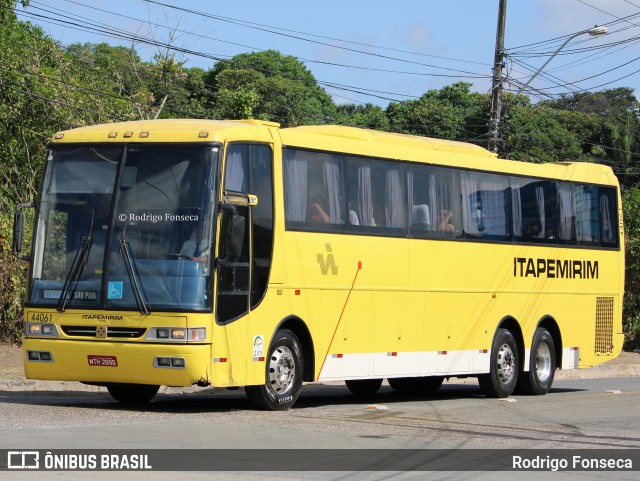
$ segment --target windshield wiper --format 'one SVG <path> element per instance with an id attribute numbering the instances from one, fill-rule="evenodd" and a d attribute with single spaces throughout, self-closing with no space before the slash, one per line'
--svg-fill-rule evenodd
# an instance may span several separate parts
<path id="1" fill-rule="evenodd" d="M 64 312 L 70 293 L 75 290 L 75 286 L 84 269 L 91 243 L 91 236 L 87 235 L 82 237 L 80 244 L 73 261 L 70 269 L 66 276 L 57 306 L 57 310 L 60 312 Z M 70 289 L 73 283 L 74 289 Z"/>
<path id="2" fill-rule="evenodd" d="M 76 290 L 75 289 L 77 282 L 86 266 L 86 262 L 91 246 L 92 237 L 95 215 L 95 211 L 93 211 L 88 235 L 82 237 L 70 269 L 66 277 L 57 306 L 57 310 L 60 312 L 64 312 L 71 292 Z M 71 287 L 73 283 L 73 290 Z"/>
<path id="3" fill-rule="evenodd" d="M 131 283 L 131 287 L 139 310 L 141 314 L 149 314 L 150 310 L 145 298 L 139 282 L 139 275 L 132 256 L 130 246 L 128 241 L 124 239 L 120 239 L 119 244 L 121 253 L 124 260 L 126 269 Z"/>

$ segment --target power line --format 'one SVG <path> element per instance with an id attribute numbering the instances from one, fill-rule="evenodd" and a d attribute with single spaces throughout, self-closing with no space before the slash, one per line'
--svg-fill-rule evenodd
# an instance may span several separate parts
<path id="1" fill-rule="evenodd" d="M 272 26 L 255 22 L 216 15 L 215 18 L 222 21 L 237 22 L 241 25 L 246 26 L 255 26 L 278 30 L 285 32 L 289 32 L 301 35 L 329 40 L 342 42 L 348 44 L 363 46 L 389 51 L 413 55 L 471 64 L 475 64 L 485 66 L 490 66 L 490 64 L 476 61 L 459 59 L 400 49 L 385 47 L 373 44 L 342 39 L 340 38 L 327 36 L 280 27 Z M 142 0 L 150 3 L 175 8 L 179 8 L 177 7 L 163 4 L 157 1 L 147 0 Z"/>
<path id="2" fill-rule="evenodd" d="M 387 69 L 380 69 L 315 60 L 302 57 L 297 57 L 302 61 L 346 68 L 375 71 L 406 75 L 430 76 L 437 77 L 462 78 L 476 79 L 483 78 L 489 78 L 489 76 L 472 72 L 433 65 L 407 61 L 406 60 L 392 57 L 382 57 L 400 61 L 404 61 L 428 67 L 462 73 L 465 75 L 460 75 L 417 72 L 410 72 Z M 206 39 L 225 43 L 250 49 L 264 51 L 262 49 L 246 45 L 185 31 L 180 29 L 172 29 L 173 31 L 191 35 Z M 220 20 L 242 23 L 243 21 L 221 17 L 178 7 L 171 6 L 157 2 L 148 2 L 172 8 L 215 19 Z M 81 3 L 71 0 L 65 0 L 66 2 L 87 7 L 102 12 L 133 20 L 140 22 L 144 22 L 143 20 L 96 7 L 90 7 Z M 357 51 L 369 55 L 379 56 L 380 55 Z M 329 46 L 333 45 L 320 42 L 322 45 Z M 41 2 L 33 2 L 29 5 L 39 4 Z M 53 14 L 58 12 L 47 11 Z M 162 27 L 168 29 L 168 27 Z"/>
<path id="3" fill-rule="evenodd" d="M 116 38 L 127 40 L 136 43 L 143 43 L 157 47 L 170 48 L 178 52 L 200 56 L 212 59 L 218 62 L 231 62 L 219 55 L 214 55 L 172 46 L 154 39 L 150 39 L 102 24 L 94 22 L 90 19 L 77 15 L 73 17 L 40 7 L 35 7 L 51 15 L 57 15 L 59 18 L 44 15 L 33 12 L 25 12 L 26 16 L 52 21 L 57 24 L 67 25 L 72 28 L 91 33 L 99 33 Z M 393 102 L 401 102 L 398 98 L 390 97 L 389 95 L 407 98 L 419 98 L 408 94 L 380 91 L 330 82 L 316 79 L 318 84 L 331 89 L 351 92 Z M 138 21 L 142 20 L 102 9 L 91 7 L 99 11 Z M 448 76 L 444 74 L 412 73 L 413 74 L 429 76 Z M 29 6 L 34 6 L 40 2 L 32 2 Z M 81 5 L 77 2 L 66 0 L 70 3 Z M 351 68 L 359 68 L 355 66 L 344 66 Z M 489 76 L 481 76 L 478 78 L 486 78 Z M 394 72 L 406 74 L 408 72 Z"/>
<path id="4" fill-rule="evenodd" d="M 413 61 L 396 57 L 368 52 L 339 45 L 322 42 L 302 37 L 303 36 L 289 34 L 276 31 L 273 27 L 265 26 L 257 26 L 258 24 L 249 25 L 241 21 L 226 17 L 222 17 L 204 12 L 176 6 L 153 0 L 142 0 L 146 2 L 162 6 L 172 9 L 200 16 L 250 28 L 285 37 L 348 51 L 364 55 L 423 66 L 458 72 L 471 75 L 479 75 L 475 72 L 455 69 Z"/>

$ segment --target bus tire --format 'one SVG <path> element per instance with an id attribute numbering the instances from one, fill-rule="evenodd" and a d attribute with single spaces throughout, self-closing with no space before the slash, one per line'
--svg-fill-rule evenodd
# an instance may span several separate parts
<path id="1" fill-rule="evenodd" d="M 518 375 L 519 363 L 518 348 L 514 337 L 509 330 L 500 328 L 496 332 L 494 338 L 490 355 L 490 373 L 478 376 L 478 379 L 481 391 L 488 397 L 499 398 L 507 397 L 512 394 L 516 386 Z"/>
<path id="2" fill-rule="evenodd" d="M 444 381 L 444 377 L 438 376 L 429 376 L 427 377 L 415 377 L 393 378 L 388 378 L 389 385 L 396 391 L 404 393 L 427 394 L 432 394 L 438 391 Z"/>
<path id="3" fill-rule="evenodd" d="M 266 364 L 266 384 L 257 386 L 245 386 L 245 393 L 252 404 L 261 409 L 276 411 L 286 410 L 292 407 L 299 395 L 302 386 L 303 372 L 303 355 L 298 338 L 292 331 L 285 329 L 276 332 L 271 342 L 269 353 Z"/>
<path id="4" fill-rule="evenodd" d="M 350 380 L 346 380 L 345 383 L 350 392 L 356 395 L 362 396 L 367 395 L 372 395 L 376 393 L 379 389 L 382 383 L 383 379 L 368 379 Z"/>
<path id="5" fill-rule="evenodd" d="M 129 384 L 125 383 L 111 383 L 106 386 L 108 391 L 112 398 L 124 404 L 144 404 L 150 401 L 157 393 L 159 389 L 160 385 Z"/>
<path id="6" fill-rule="evenodd" d="M 548 330 L 544 328 L 539 328 L 535 331 L 532 343 L 529 364 L 529 371 L 524 371 L 520 372 L 517 383 L 517 389 L 518 393 L 533 395 L 544 395 L 550 391 L 554 378 L 556 367 L 556 361 L 554 341 Z"/>

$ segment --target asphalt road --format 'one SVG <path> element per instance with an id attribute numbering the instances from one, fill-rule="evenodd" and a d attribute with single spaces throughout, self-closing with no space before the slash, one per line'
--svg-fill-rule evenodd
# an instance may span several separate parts
<path id="1" fill-rule="evenodd" d="M 189 394 L 159 394 L 152 403 L 137 409 L 127 408 L 112 400 L 106 392 L 50 391 L 0 391 L 0 449 L 16 446 L 70 448 L 77 447 L 118 448 L 124 445 L 164 448 L 362 448 L 366 447 L 399 448 L 587 448 L 640 448 L 640 378 L 558 379 L 547 396 L 513 396 L 507 399 L 490 399 L 482 396 L 476 383 L 445 383 L 437 395 L 423 398 L 397 394 L 385 385 L 377 395 L 366 398 L 355 397 L 340 383 L 307 385 L 294 409 L 284 412 L 266 412 L 253 410 L 241 391 L 207 391 Z M 98 427 L 100 435 L 94 436 Z"/>
<path id="2" fill-rule="evenodd" d="M 571 448 L 580 450 L 614 448 L 626 451 L 640 449 L 640 378 L 558 379 L 547 396 L 515 396 L 505 400 L 489 399 L 481 395 L 476 383 L 445 383 L 437 395 L 426 398 L 396 394 L 385 384 L 377 395 L 366 399 L 354 397 L 341 383 L 307 385 L 294 409 L 286 412 L 265 412 L 253 410 L 240 391 L 203 392 L 186 394 L 160 394 L 146 407 L 134 409 L 124 407 L 102 392 L 70 391 L 0 391 L 0 449 L 158 449 L 171 448 L 190 449 L 275 448 L 284 450 L 282 462 L 286 464 L 288 450 L 305 448 L 374 449 L 496 448 L 501 449 L 527 448 L 546 449 Z M 290 472 L 279 473 L 216 473 L 188 474 L 189 479 L 425 479 L 427 473 L 353 473 L 344 475 Z M 91 473 L 91 479 L 187 479 L 179 473 Z M 0 479 L 63 479 L 88 479 L 85 473 L 0 473 Z M 467 479 L 470 473 L 438 473 L 437 479 Z M 602 479 L 602 473 L 572 473 L 559 473 L 570 479 L 593 475 L 593 479 Z M 497 479 L 510 473 L 479 473 L 479 479 Z M 637 479 L 637 473 L 614 472 L 615 479 Z M 518 473 L 519 480 L 542 473 Z"/>

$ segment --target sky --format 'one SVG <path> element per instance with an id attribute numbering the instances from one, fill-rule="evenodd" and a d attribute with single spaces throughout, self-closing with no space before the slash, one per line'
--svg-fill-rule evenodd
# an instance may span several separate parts
<path id="1" fill-rule="evenodd" d="M 160 47 L 149 45 L 148 40 L 190 51 L 186 53 L 176 52 L 176 58 L 189 67 L 212 68 L 217 59 L 228 59 L 240 53 L 272 49 L 300 59 L 337 103 L 374 104 L 384 108 L 391 102 L 417 99 L 427 91 L 462 81 L 471 83 L 473 92 L 490 92 L 496 39 L 499 0 L 324 0 L 319 2 L 238 0 L 227 2 L 208 0 L 31 0 L 26 9 L 19 5 L 14 9 L 19 19 L 36 24 L 62 45 L 85 42 L 132 46 L 131 36 L 139 38 L 134 47 L 144 59 L 150 60 Z M 505 88 L 517 92 L 570 36 L 598 25 L 608 26 L 608 34 L 596 37 L 583 33 L 569 41 L 534 80 L 526 91 L 533 101 L 558 98 L 560 94 L 630 86 L 640 97 L 640 0 L 507 0 L 505 36 Z"/>

